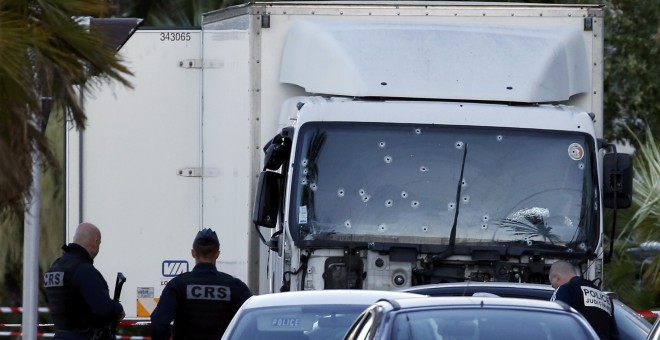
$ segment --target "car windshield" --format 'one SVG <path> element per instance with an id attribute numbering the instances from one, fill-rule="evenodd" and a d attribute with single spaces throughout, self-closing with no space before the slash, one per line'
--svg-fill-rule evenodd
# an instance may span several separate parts
<path id="1" fill-rule="evenodd" d="M 578 320 L 569 314 L 561 313 L 536 311 L 527 309 L 451 309 L 403 312 L 397 314 L 392 327 L 392 340 L 435 339 L 492 340 L 522 340 L 533 339 L 537 340 L 548 339 L 575 340 L 591 338 L 590 333 Z"/>
<path id="2" fill-rule="evenodd" d="M 389 242 L 417 244 L 447 245 L 454 227 L 456 244 L 483 245 L 504 243 L 572 252 L 586 252 L 595 248 L 598 239 L 597 212 L 594 203 L 598 198 L 592 142 L 585 134 L 536 131 L 515 129 L 395 124 L 352 124 L 323 122 L 304 124 L 299 131 L 292 177 L 292 207 L 289 211 L 289 223 L 294 240 L 310 246 L 324 242 Z"/>
<path id="3" fill-rule="evenodd" d="M 227 338 L 237 340 L 242 339 L 286 340 L 307 339 L 311 340 L 332 339 L 341 339 L 357 317 L 368 305 L 321 305 L 275 307 L 248 309 L 237 315 L 236 325 Z"/>

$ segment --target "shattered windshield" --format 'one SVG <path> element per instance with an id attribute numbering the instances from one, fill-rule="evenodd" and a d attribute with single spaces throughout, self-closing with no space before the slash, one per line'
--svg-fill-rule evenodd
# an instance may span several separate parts
<path id="1" fill-rule="evenodd" d="M 574 251 L 587 251 L 597 240 L 597 211 L 593 203 L 597 198 L 596 174 L 593 168 L 591 143 L 588 136 L 582 134 L 524 130 L 427 125 L 383 124 L 307 123 L 300 128 L 293 172 L 291 205 L 289 223 L 294 240 L 313 244 L 317 241 L 389 242 L 442 245 L 448 244 L 452 227 L 456 222 L 456 244 L 475 244 L 513 242 L 531 246 L 539 245 Z"/>

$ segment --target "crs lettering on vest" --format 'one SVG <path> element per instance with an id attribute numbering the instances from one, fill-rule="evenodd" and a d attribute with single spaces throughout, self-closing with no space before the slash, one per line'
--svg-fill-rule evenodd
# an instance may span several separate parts
<path id="1" fill-rule="evenodd" d="M 64 272 L 48 272 L 44 274 L 44 286 L 45 288 L 56 287 L 60 287 L 64 286 Z"/>
<path id="2" fill-rule="evenodd" d="M 583 294 L 583 299 L 585 307 L 596 307 L 601 309 L 605 311 L 611 315 L 612 308 L 610 299 L 608 295 L 597 289 L 592 288 L 587 286 L 581 286 Z"/>
<path id="3" fill-rule="evenodd" d="M 210 285 L 187 285 L 187 299 L 206 300 L 227 301 L 231 301 L 231 290 L 228 286 Z"/>

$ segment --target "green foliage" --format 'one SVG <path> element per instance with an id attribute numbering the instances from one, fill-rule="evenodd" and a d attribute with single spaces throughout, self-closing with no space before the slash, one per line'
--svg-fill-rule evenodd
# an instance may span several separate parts
<path id="1" fill-rule="evenodd" d="M 140 1 L 121 1 L 120 9 L 122 17 L 131 17 L 144 18 L 143 26 L 164 27 L 201 27 L 202 14 L 211 11 L 230 6 L 244 3 L 246 1 L 240 0 L 142 0 Z"/>
<path id="2" fill-rule="evenodd" d="M 604 102 L 605 112 L 605 134 L 607 138 L 620 141 L 625 140 L 636 141 L 636 135 L 643 135 L 647 125 L 654 135 L 660 135 L 660 102 L 656 99 L 660 97 L 660 25 L 660 1 L 650 0 L 629 1 L 625 0 L 606 0 L 605 37 L 605 98 Z M 630 129 L 623 128 L 628 125 Z"/>
<path id="3" fill-rule="evenodd" d="M 104 43 L 102 34 L 79 24 L 74 18 L 82 16 L 101 16 L 107 12 L 106 3 L 94 0 L 0 0 L 0 208 L 20 214 L 25 198 L 30 196 L 29 190 L 32 180 L 32 151 L 36 149 L 42 157 L 45 165 L 57 167 L 58 163 L 42 130 L 50 112 L 42 103 L 42 98 L 52 98 L 52 106 L 62 112 L 80 128 L 84 127 L 85 117 L 78 93 L 79 88 L 92 88 L 106 81 L 116 80 L 128 86 L 124 76 L 131 73 L 121 63 L 114 50 Z"/>
<path id="4" fill-rule="evenodd" d="M 645 242 L 660 240 L 660 186 L 660 151 L 657 140 L 653 135 L 650 128 L 646 128 L 644 138 L 638 138 L 629 128 L 627 132 L 636 139 L 635 143 L 638 147 L 634 156 L 634 165 L 635 176 L 633 182 L 634 193 L 633 198 L 633 206 L 626 212 L 628 223 L 619 231 L 616 246 L 615 256 L 613 262 L 607 265 L 605 271 L 605 284 L 607 289 L 617 292 L 623 302 L 636 309 L 647 309 L 660 307 L 660 251 L 642 253 L 635 255 L 629 251 Z"/>
<path id="5" fill-rule="evenodd" d="M 610 291 L 616 292 L 620 300 L 632 308 L 638 310 L 646 310 L 660 306 L 660 292 L 650 284 L 648 278 L 643 277 L 639 277 L 640 267 L 633 256 L 626 253 L 624 248 L 619 248 L 617 252 L 616 259 L 605 267 L 604 276 L 604 288 Z"/>
<path id="6" fill-rule="evenodd" d="M 62 252 L 61 247 L 64 243 L 64 201 L 63 171 L 57 167 L 45 168 L 42 174 L 40 219 L 41 225 L 39 267 L 42 271 L 48 268 L 56 258 L 60 256 Z M 23 241 L 23 228 L 24 222 L 22 214 L 10 213 L 6 211 L 0 218 L 0 306 L 20 306 L 22 301 Z M 63 141 L 64 127 L 63 113 L 55 112 L 51 117 L 46 132 L 47 139 L 51 142 L 56 159 L 64 159 L 64 145 Z M 46 306 L 42 294 L 39 306 Z M 9 322 L 7 318 L 1 318 L 0 323 Z"/>
<path id="7" fill-rule="evenodd" d="M 634 163 L 635 175 L 633 182 L 634 193 L 633 200 L 636 209 L 634 214 L 622 232 L 627 241 L 637 244 L 652 241 L 660 241 L 660 197 L 660 150 L 658 146 L 658 141 L 654 136 L 650 128 L 647 128 L 644 140 L 634 136 L 639 147 L 635 153 Z M 649 258 L 650 263 L 644 268 L 643 278 L 651 284 L 653 289 L 660 292 L 660 250 L 657 250 L 656 255 Z"/>

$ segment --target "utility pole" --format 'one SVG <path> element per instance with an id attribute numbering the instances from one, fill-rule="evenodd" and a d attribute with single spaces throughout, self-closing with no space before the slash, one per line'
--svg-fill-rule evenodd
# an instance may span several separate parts
<path id="1" fill-rule="evenodd" d="M 39 272 L 40 226 L 40 206 L 41 166 L 40 155 L 35 143 L 32 144 L 32 171 L 31 198 L 26 204 L 26 209 L 24 217 L 23 274 L 23 311 L 22 315 L 23 335 L 23 339 L 30 340 L 37 338 L 37 327 L 38 323 L 37 306 L 38 306 Z M 34 115 L 32 123 L 39 129 L 42 134 L 45 134 L 47 123 L 52 107 L 52 97 L 41 97 L 41 116 Z"/>

